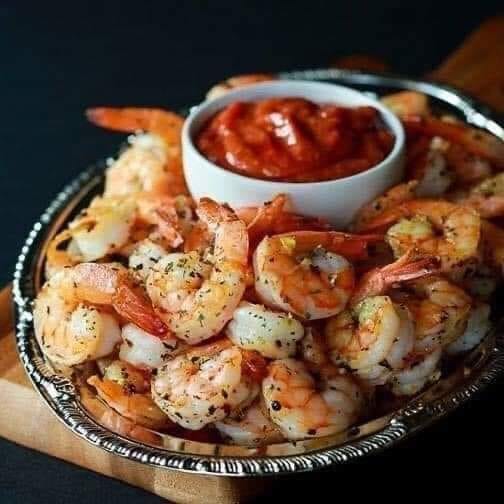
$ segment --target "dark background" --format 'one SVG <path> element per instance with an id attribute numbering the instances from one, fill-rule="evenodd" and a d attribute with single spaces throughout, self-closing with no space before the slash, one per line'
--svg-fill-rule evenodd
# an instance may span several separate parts
<path id="1" fill-rule="evenodd" d="M 32 224 L 60 188 L 88 164 L 113 153 L 122 138 L 87 125 L 82 110 L 91 105 L 150 105 L 176 108 L 199 101 L 212 83 L 237 73 L 322 67 L 335 58 L 355 53 L 369 53 L 387 60 L 397 72 L 419 76 L 438 65 L 475 26 L 497 11 L 500 2 L 483 1 L 462 3 L 435 1 L 406 2 L 380 1 L 331 1 L 235 2 L 105 2 L 101 4 L 0 1 L 0 213 L 3 229 L 0 252 L 0 282 L 9 282 L 18 249 Z M 402 482 L 410 493 L 421 498 L 439 498 L 442 487 L 452 496 L 462 489 L 466 497 L 496 483 L 502 464 L 495 459 L 504 446 L 501 436 L 504 417 L 500 403 L 502 387 L 495 386 L 454 415 L 392 451 L 337 470 L 333 475 L 311 475 L 277 483 L 270 495 L 284 497 L 287 488 L 295 489 L 301 497 L 320 496 L 318 500 L 363 497 L 370 493 L 386 500 L 409 497 L 397 486 Z M 161 501 L 143 492 L 0 440 L 0 503 L 50 502 L 55 503 Z M 2 404 L 0 414 L 9 415 L 9 406 Z"/>

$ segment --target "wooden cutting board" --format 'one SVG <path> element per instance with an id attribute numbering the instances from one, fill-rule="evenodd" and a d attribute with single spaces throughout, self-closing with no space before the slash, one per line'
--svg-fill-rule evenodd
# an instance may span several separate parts
<path id="1" fill-rule="evenodd" d="M 76 437 L 56 418 L 31 386 L 18 359 L 12 326 L 12 311 L 9 287 L 0 292 L 0 404 L 9 404 L 10 415 L 0 415 L 0 436 L 17 443 L 144 489 L 174 502 L 187 503 L 217 502 L 224 504 L 246 501 L 264 491 L 269 483 L 267 479 L 239 479 L 191 475 L 148 467 L 107 453 Z M 504 35 L 504 16 L 488 20 L 477 30 L 437 69 L 428 77 L 458 86 L 498 110 L 504 112 Z M 380 70 L 384 68 L 382 63 L 370 57 L 357 56 L 339 60 L 339 66 L 375 70 Z"/>

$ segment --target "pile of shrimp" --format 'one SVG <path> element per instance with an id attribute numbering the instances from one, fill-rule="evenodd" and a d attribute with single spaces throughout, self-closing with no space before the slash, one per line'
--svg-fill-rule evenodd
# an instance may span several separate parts
<path id="1" fill-rule="evenodd" d="M 504 230 L 500 225 L 504 210 L 504 143 L 453 118 L 432 115 L 426 96 L 406 91 L 382 99 L 402 120 L 407 133 L 407 179 L 361 209 L 349 230 L 334 230 L 326 221 L 294 213 L 287 195 L 280 195 L 259 207 L 234 208 L 207 198 L 193 202 L 186 189 L 182 172 L 180 137 L 183 119 L 172 112 L 156 109 L 93 108 L 86 113 L 91 122 L 104 128 L 130 133 L 129 146 L 106 169 L 105 189 L 47 247 L 46 281 L 34 304 L 34 331 L 45 356 L 58 368 L 87 368 L 86 385 L 114 411 L 114 424 L 122 417 L 128 435 L 138 426 L 148 431 L 174 433 L 182 437 L 222 441 L 249 446 L 332 435 L 372 416 L 378 397 L 409 398 L 440 378 L 443 363 L 476 347 L 492 328 L 489 302 L 504 273 Z M 271 76 L 233 80 L 212 90 L 213 94 Z"/>

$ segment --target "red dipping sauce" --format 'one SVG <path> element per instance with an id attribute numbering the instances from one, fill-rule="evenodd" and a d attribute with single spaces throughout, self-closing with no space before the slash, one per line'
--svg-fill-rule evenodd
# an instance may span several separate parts
<path id="1" fill-rule="evenodd" d="M 247 176 L 263 179 L 293 182 L 311 182 L 338 179 L 364 171 L 381 162 L 391 152 L 394 142 L 394 136 L 383 124 L 379 111 L 372 107 L 348 108 L 330 104 L 320 105 L 301 98 L 276 98 L 255 102 L 236 102 L 229 105 L 210 119 L 204 126 L 196 138 L 196 146 L 206 158 L 222 167 Z"/>

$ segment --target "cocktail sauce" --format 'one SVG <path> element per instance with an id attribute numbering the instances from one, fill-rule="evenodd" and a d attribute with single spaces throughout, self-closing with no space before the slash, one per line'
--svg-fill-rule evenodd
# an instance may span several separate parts
<path id="1" fill-rule="evenodd" d="M 336 179 L 346 177 L 368 169 L 381 162 L 390 152 L 394 143 L 394 136 L 384 125 L 378 110 L 370 106 L 351 108 L 330 104 L 317 104 L 302 98 L 275 98 L 254 102 L 236 102 L 229 105 L 210 119 L 203 127 L 196 139 L 197 148 L 208 159 L 224 168 L 255 178 L 294 182 L 310 182 Z"/>

